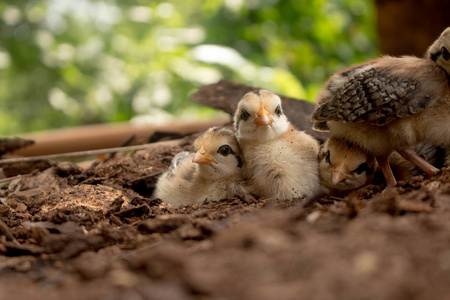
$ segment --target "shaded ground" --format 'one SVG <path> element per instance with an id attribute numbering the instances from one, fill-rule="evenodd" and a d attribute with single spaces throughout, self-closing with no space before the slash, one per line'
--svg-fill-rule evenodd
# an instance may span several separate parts
<path id="1" fill-rule="evenodd" d="M 438 175 L 428 179 L 418 176 L 381 193 L 383 186 L 371 185 L 348 195 L 342 194 L 327 196 L 302 209 L 302 198 L 285 201 L 273 201 L 241 195 L 218 202 L 175 208 L 150 197 L 157 176 L 169 165 L 173 155 L 183 149 L 190 150 L 192 137 L 180 141 L 179 146 L 155 148 L 96 162 L 87 170 L 68 162 L 51 163 L 45 168 L 41 162 L 36 172 L 3 185 L 0 194 L 0 299 L 444 299 L 450 292 L 450 172 L 446 168 Z"/>
<path id="2" fill-rule="evenodd" d="M 33 295 L 33 299 L 118 299 L 126 297 L 141 299 L 300 299 L 369 299 L 436 299 L 450 292 L 448 281 L 450 273 L 450 171 L 444 170 L 440 175 L 424 180 L 420 175 L 394 189 L 380 193 L 381 186 L 370 186 L 346 196 L 342 195 L 326 197 L 304 209 L 300 207 L 301 199 L 277 202 L 240 195 L 233 199 L 180 208 L 174 208 L 148 196 L 155 178 L 169 163 L 172 155 L 181 149 L 157 149 L 151 153 L 140 151 L 131 156 L 98 163 L 87 171 L 69 163 L 59 163 L 33 176 L 15 180 L 1 191 L 1 218 L 0 295 L 6 299 L 25 299 Z M 145 193 L 142 185 L 144 180 L 147 184 Z"/>

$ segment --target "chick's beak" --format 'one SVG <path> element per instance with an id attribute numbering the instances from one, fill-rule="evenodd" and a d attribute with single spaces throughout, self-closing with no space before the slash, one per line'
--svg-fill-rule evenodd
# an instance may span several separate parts
<path id="1" fill-rule="evenodd" d="M 269 125 L 273 122 L 273 118 L 271 117 L 270 116 L 269 112 L 265 109 L 263 103 L 261 103 L 260 108 L 260 109 L 257 114 L 257 118 L 254 120 L 254 124 L 258 126 L 265 126 Z"/>
<path id="2" fill-rule="evenodd" d="M 338 170 L 333 170 L 332 173 L 332 182 L 335 186 L 336 185 L 341 182 L 344 182 L 347 178 L 346 172 L 345 171 L 342 165 L 341 165 Z"/>
<path id="3" fill-rule="evenodd" d="M 203 144 L 200 149 L 197 151 L 193 157 L 192 162 L 195 163 L 199 164 L 210 165 L 213 161 L 214 163 L 214 158 L 207 154 L 207 151 L 205 150 Z"/>

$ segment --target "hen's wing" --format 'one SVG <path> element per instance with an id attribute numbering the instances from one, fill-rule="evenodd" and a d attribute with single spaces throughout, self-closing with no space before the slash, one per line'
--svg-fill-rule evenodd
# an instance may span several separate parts
<path id="1" fill-rule="evenodd" d="M 316 108 L 312 116 L 313 120 L 319 123 L 330 120 L 348 122 L 367 122 L 372 125 L 383 126 L 398 118 L 401 118 L 419 113 L 425 109 L 431 99 L 431 95 L 420 92 L 420 83 L 413 78 L 406 75 L 394 75 L 383 67 L 371 66 L 367 66 L 364 70 L 348 77 L 341 87 L 329 92 L 331 93 L 330 100 Z M 334 85 L 332 81 L 326 88 Z M 343 80 L 341 76 L 339 80 Z"/>

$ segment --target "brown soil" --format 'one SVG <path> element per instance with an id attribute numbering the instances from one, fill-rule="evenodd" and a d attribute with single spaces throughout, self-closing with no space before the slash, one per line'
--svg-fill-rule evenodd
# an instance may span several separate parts
<path id="1" fill-rule="evenodd" d="M 392 189 L 383 191 L 383 185 L 371 185 L 349 194 L 338 194 L 326 196 L 303 208 L 303 199 L 280 201 L 257 199 L 247 194 L 216 202 L 176 208 L 151 197 L 156 178 L 169 165 L 173 155 L 182 150 L 191 150 L 192 137 L 184 139 L 175 147 L 163 146 L 126 155 L 117 155 L 108 161 L 97 161 L 87 170 L 69 162 L 49 163 L 46 169 L 40 162 L 32 174 L 0 185 L 0 299 L 252 299 L 445 299 L 450 293 L 450 171 L 442 168 L 441 173 L 431 178 L 416 176 Z"/>
<path id="2" fill-rule="evenodd" d="M 182 149 L 189 149 L 189 140 L 178 147 L 157 149 L 150 152 L 144 150 L 129 156 L 117 157 L 105 162 L 97 162 L 86 171 L 69 162 L 55 163 L 46 170 L 13 181 L 0 190 L 0 233 L 0 295 L 6 299 L 288 299 L 441 299 L 450 292 L 450 171 L 445 169 L 434 178 L 415 177 L 395 188 L 381 192 L 382 186 L 372 185 L 348 195 L 329 195 L 302 209 L 302 198 L 285 201 L 272 201 L 241 195 L 218 202 L 175 208 L 150 196 L 157 176 L 168 166 L 173 155 Z"/>

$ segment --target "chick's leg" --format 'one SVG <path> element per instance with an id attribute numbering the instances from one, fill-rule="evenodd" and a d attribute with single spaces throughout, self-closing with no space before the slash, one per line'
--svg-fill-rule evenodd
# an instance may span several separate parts
<path id="1" fill-rule="evenodd" d="M 376 158 L 379 166 L 385 178 L 387 186 L 394 186 L 398 183 L 397 182 L 394 176 L 391 168 L 389 164 L 388 159 L 389 155 L 385 156 L 378 157 Z"/>
<path id="2" fill-rule="evenodd" d="M 412 149 L 409 149 L 405 150 L 397 151 L 402 157 L 414 164 L 430 176 L 432 176 L 436 174 L 439 170 L 421 157 Z"/>

